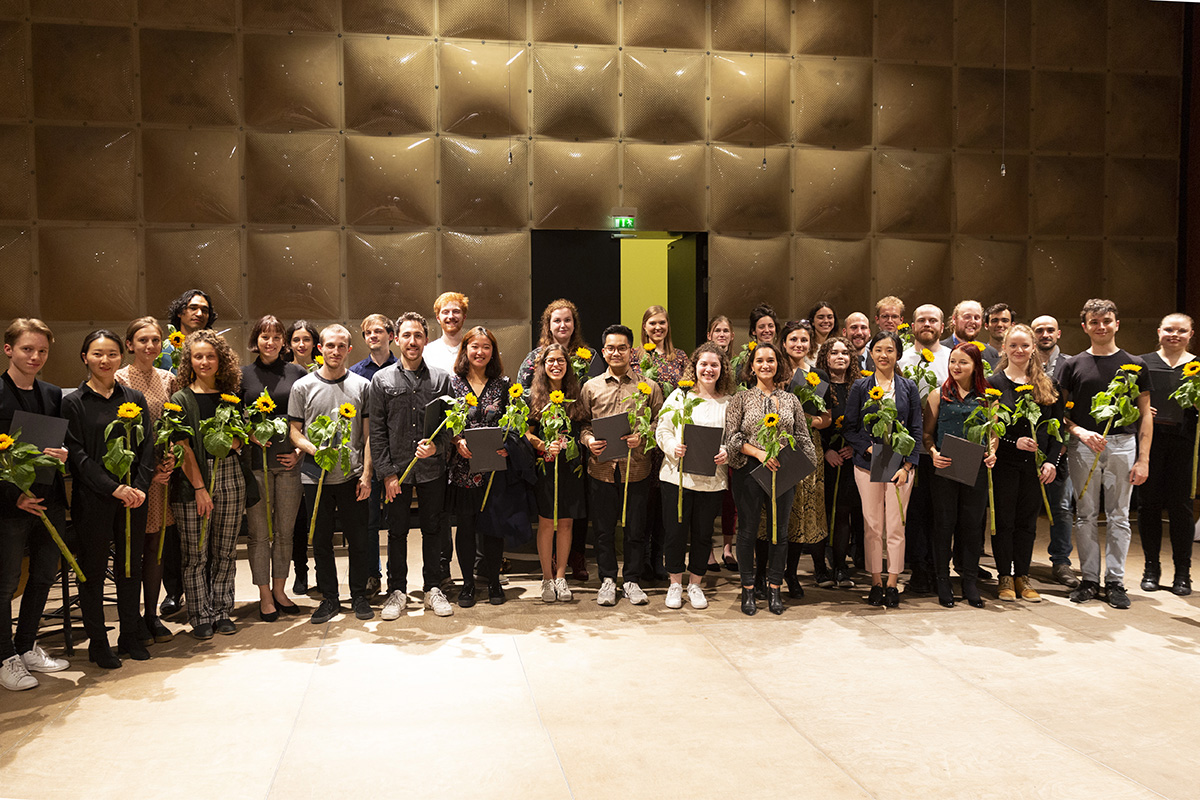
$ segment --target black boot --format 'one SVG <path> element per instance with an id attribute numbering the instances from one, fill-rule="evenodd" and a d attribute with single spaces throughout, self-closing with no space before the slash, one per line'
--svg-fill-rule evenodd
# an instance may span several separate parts
<path id="1" fill-rule="evenodd" d="M 489 580 L 488 587 L 489 603 L 493 605 L 499 605 L 505 603 L 506 599 L 502 585 L 497 577 L 495 579 Z"/>
<path id="2" fill-rule="evenodd" d="M 1144 572 L 1140 585 L 1141 591 L 1156 591 L 1160 590 L 1161 567 L 1160 563 L 1147 561 L 1144 566 Z"/>
<path id="3" fill-rule="evenodd" d="M 771 613 L 777 615 L 781 615 L 784 610 L 784 606 L 780 587 L 769 587 L 768 592 L 768 608 Z"/>
<path id="4" fill-rule="evenodd" d="M 1171 590 L 1172 593 L 1178 596 L 1187 596 L 1191 594 L 1192 589 L 1190 577 L 1190 571 L 1182 571 L 1176 570 Z"/>
<path id="5" fill-rule="evenodd" d="M 938 576 L 936 580 L 936 585 L 939 602 L 942 606 L 949 608 L 954 607 L 955 601 L 949 576 Z"/>
<path id="6" fill-rule="evenodd" d="M 93 641 L 89 643 L 88 652 L 89 661 L 104 669 L 115 669 L 122 666 L 120 659 L 114 654 L 106 640 L 100 641 Z"/>
<path id="7" fill-rule="evenodd" d="M 785 573 L 785 580 L 787 587 L 789 597 L 793 599 L 802 599 L 804 596 L 804 590 L 799 580 L 798 576 L 794 573 Z"/>
<path id="8" fill-rule="evenodd" d="M 150 659 L 150 654 L 147 648 L 140 641 L 136 635 L 123 634 L 118 637 L 117 646 L 117 652 L 123 655 L 127 655 L 134 660 L 142 661 Z"/>
<path id="9" fill-rule="evenodd" d="M 462 608 L 469 608 L 475 605 L 476 601 L 475 590 L 475 582 L 464 582 L 457 597 L 457 603 Z"/>
<path id="10" fill-rule="evenodd" d="M 757 610 L 755 602 L 755 593 L 753 589 L 743 587 L 741 591 L 741 609 L 743 613 L 749 616 L 753 616 Z"/>
<path id="11" fill-rule="evenodd" d="M 930 594 L 933 590 L 930 573 L 925 565 L 915 564 L 912 568 L 911 576 L 908 585 L 908 590 L 921 595 Z"/>
<path id="12" fill-rule="evenodd" d="M 977 587 L 975 579 L 969 578 L 962 578 L 962 589 L 963 597 L 972 607 L 979 608 L 983 608 L 984 604 Z"/>

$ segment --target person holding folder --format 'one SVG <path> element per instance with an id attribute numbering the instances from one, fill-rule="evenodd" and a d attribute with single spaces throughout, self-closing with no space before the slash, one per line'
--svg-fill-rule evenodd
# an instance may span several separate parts
<path id="1" fill-rule="evenodd" d="M 695 382 L 693 387 L 680 386 L 665 400 L 656 430 L 656 440 L 664 455 L 660 475 L 666 563 L 670 581 L 666 597 L 666 606 L 674 610 L 682 607 L 684 558 L 687 549 L 690 577 L 687 592 L 689 602 L 694 609 L 707 608 L 707 602 L 700 584 L 711 556 L 715 517 L 720 512 L 722 499 L 727 486 L 727 451 L 720 444 L 711 460 L 713 474 L 689 472 L 685 459 L 689 447 L 683 424 L 675 425 L 672 412 L 681 410 L 689 395 L 700 401 L 690 410 L 693 425 L 717 430 L 718 443 L 724 431 L 726 411 L 733 388 L 728 359 L 720 345 L 706 341 L 691 354 L 683 380 Z M 682 521 L 678 512 L 682 507 Z"/>
<path id="2" fill-rule="evenodd" d="M 30 689 L 39 685 L 32 672 L 58 672 L 69 667 L 68 661 L 49 656 L 35 640 L 49 592 L 58 575 L 60 556 L 58 549 L 40 521 L 39 511 L 45 513 L 57 530 L 66 532 L 66 497 L 62 475 L 55 471 L 49 482 L 39 482 L 30 487 L 31 497 L 26 497 L 11 483 L 0 484 L 0 602 L 6 622 L 0 637 L 0 686 L 15 691 Z M 51 330 L 42 320 L 34 318 L 17 318 L 12 321 L 4 333 L 4 352 L 10 361 L 0 383 L 0 433 L 10 433 L 14 414 L 18 411 L 61 418 L 62 390 L 36 378 L 45 363 L 54 337 Z M 15 635 L 13 631 L 12 600 L 20 581 L 26 547 L 29 555 L 28 577 L 21 601 Z M 61 446 L 44 448 L 43 453 L 65 462 L 68 456 L 67 449 Z"/>
<path id="3" fill-rule="evenodd" d="M 988 501 L 986 467 L 995 464 L 995 454 L 981 459 L 979 465 L 973 472 L 946 454 L 947 437 L 955 437 L 966 451 L 977 446 L 966 442 L 965 420 L 986 396 L 988 386 L 980 350 L 973 342 L 965 341 L 953 347 L 948 360 L 948 377 L 938 391 L 929 393 L 926 400 L 928 407 L 923 426 L 923 445 L 930 454 L 934 468 L 931 491 L 934 513 L 933 547 L 936 588 L 940 604 L 948 608 L 955 605 L 949 573 L 953 543 L 957 541 L 961 550 L 960 572 L 963 598 L 973 607 L 984 607 L 977 586 L 986 508 Z"/>
<path id="4" fill-rule="evenodd" d="M 1036 535 L 1037 517 L 1042 504 L 1040 484 L 1049 485 L 1055 480 L 1064 448 L 1057 438 L 1050 436 L 1046 425 L 1040 423 L 1035 431 L 1028 419 L 1014 414 L 1014 420 L 998 443 L 996 467 L 993 471 L 996 528 L 992 546 L 998 572 L 998 598 L 1003 601 L 1015 601 L 1017 597 L 1030 602 L 1039 602 L 1041 598 L 1030 582 L 1029 571 Z M 996 370 L 989 379 L 991 386 L 1001 391 L 1000 403 L 1011 409 L 1016 409 L 1020 395 L 1028 392 L 1040 409 L 1042 420 L 1062 419 L 1066 406 L 1061 394 L 1034 354 L 1035 338 L 1031 328 L 1023 324 L 1009 326 L 1004 337 Z M 1041 450 L 1046 460 L 1038 467 L 1036 453 Z"/>
<path id="5" fill-rule="evenodd" d="M 452 394 L 449 373 L 426 363 L 422 354 L 428 337 L 428 323 L 420 313 L 409 311 L 399 316 L 396 327 L 401 360 L 375 373 L 369 388 L 370 447 L 374 471 L 384 483 L 384 496 L 388 517 L 387 599 L 381 613 L 382 620 L 397 620 L 407 603 L 407 544 L 412 496 L 416 493 L 422 538 L 423 582 L 426 606 L 439 616 L 450 616 L 454 610 L 440 588 L 442 578 L 440 532 L 445 512 L 446 453 L 451 445 L 449 432 L 443 427 L 435 438 L 426 438 L 443 419 L 435 419 L 427 430 L 427 408 L 439 397 Z"/>
<path id="6" fill-rule="evenodd" d="M 1164 317 L 1157 330 L 1160 346 L 1157 351 L 1142 356 L 1151 374 L 1154 433 L 1148 476 L 1139 493 L 1138 526 L 1145 562 L 1141 588 L 1146 592 L 1160 589 L 1161 572 L 1162 510 L 1167 509 L 1174 574 L 1170 590 L 1179 597 L 1191 594 L 1190 567 L 1193 535 L 1190 472 L 1184 465 L 1189 464 L 1197 420 L 1195 408 L 1183 409 L 1168 395 L 1180 385 L 1186 366 L 1197 358 L 1187 350 L 1193 334 L 1193 318 L 1178 312 Z"/>

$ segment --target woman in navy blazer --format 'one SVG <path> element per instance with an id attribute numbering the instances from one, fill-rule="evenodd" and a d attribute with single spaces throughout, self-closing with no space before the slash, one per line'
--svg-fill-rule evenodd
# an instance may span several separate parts
<path id="1" fill-rule="evenodd" d="M 911 474 L 917 465 L 919 446 L 904 461 L 889 483 L 873 483 L 870 478 L 871 448 L 882 446 L 883 440 L 873 437 L 862 418 L 876 406 L 868 394 L 876 385 L 895 401 L 898 420 L 918 444 L 921 440 L 922 430 L 921 402 L 916 384 L 896 371 L 896 362 L 902 350 L 902 342 L 894 332 L 880 331 L 870 340 L 868 351 L 876 370 L 854 383 L 847 398 L 843 424 L 844 437 L 853 449 L 854 476 L 862 503 L 865 527 L 864 544 L 866 566 L 873 579 L 868 602 L 874 606 L 886 605 L 893 608 L 899 605 L 898 577 L 904 566 L 905 536 L 901 520 L 902 502 L 906 508 L 912 487 Z M 886 590 L 882 582 L 883 550 L 885 536 L 888 554 L 888 573 Z"/>

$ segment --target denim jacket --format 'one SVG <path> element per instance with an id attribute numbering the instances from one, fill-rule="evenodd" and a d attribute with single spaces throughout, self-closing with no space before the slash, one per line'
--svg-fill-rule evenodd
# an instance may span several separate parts
<path id="1" fill-rule="evenodd" d="M 440 396 L 452 394 L 449 373 L 423 362 L 416 372 L 406 372 L 400 361 L 378 371 L 372 379 L 369 397 L 369 437 L 374 473 L 380 481 L 390 476 L 402 474 L 415 455 L 417 445 L 424 435 L 426 405 Z M 406 479 L 407 483 L 424 483 L 437 479 L 445 480 L 448 453 L 451 446 L 451 433 L 444 427 L 434 439 L 437 449 L 436 455 L 418 461 Z"/>

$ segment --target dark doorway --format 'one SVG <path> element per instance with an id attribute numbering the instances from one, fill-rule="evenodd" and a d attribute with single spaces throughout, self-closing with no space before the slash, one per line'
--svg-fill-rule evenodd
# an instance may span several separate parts
<path id="1" fill-rule="evenodd" d="M 594 347 L 601 346 L 600 335 L 604 328 L 620 319 L 621 264 L 620 241 L 607 231 L 581 231 L 535 230 L 531 232 L 531 289 L 532 343 L 536 347 L 539 339 L 542 310 L 555 299 L 566 298 L 575 303 L 581 315 L 584 340 Z"/>

